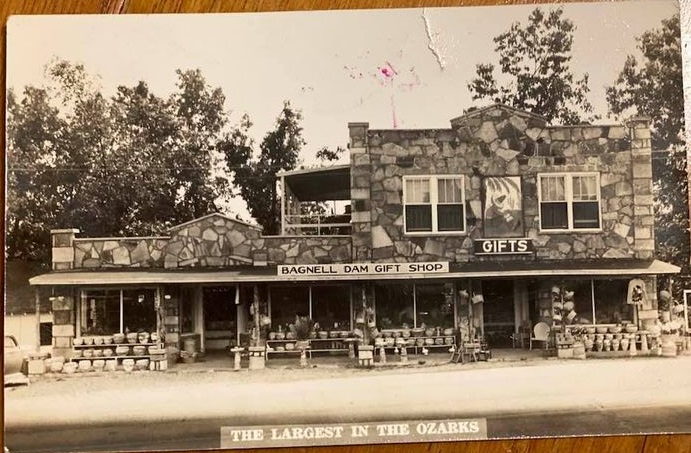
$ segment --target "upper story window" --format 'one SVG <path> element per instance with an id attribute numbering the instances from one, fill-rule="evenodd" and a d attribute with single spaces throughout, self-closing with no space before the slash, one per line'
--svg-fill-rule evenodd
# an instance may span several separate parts
<path id="1" fill-rule="evenodd" d="M 405 212 L 405 233 L 417 233 L 428 232 L 432 233 L 453 232 L 465 232 L 465 221 L 464 204 L 465 200 L 463 176 L 410 176 L 403 178 L 403 196 Z"/>
<path id="2" fill-rule="evenodd" d="M 599 173 L 573 173 L 571 174 L 542 174 L 538 176 L 540 211 L 540 222 L 541 230 L 597 230 L 601 229 L 600 220 L 600 194 Z"/>

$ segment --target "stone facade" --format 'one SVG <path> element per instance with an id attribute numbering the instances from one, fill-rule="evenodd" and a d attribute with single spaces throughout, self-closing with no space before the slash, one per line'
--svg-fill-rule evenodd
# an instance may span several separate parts
<path id="1" fill-rule="evenodd" d="M 643 119 L 633 120 L 629 125 L 560 127 L 547 125 L 543 118 L 500 105 L 495 105 L 452 120 L 452 128 L 429 130 L 372 130 L 362 123 L 350 124 L 351 173 L 353 200 L 353 239 L 354 255 L 357 260 L 392 261 L 399 262 L 441 260 L 460 262 L 487 259 L 473 255 L 473 239 L 483 238 L 482 202 L 482 178 L 489 176 L 521 176 L 524 236 L 533 239 L 537 259 L 652 258 L 654 250 L 649 122 Z M 595 232 L 546 232 L 539 229 L 538 173 L 598 172 L 600 176 L 600 207 L 601 229 Z M 407 235 L 404 230 L 403 177 L 409 175 L 447 175 L 464 175 L 465 195 L 466 232 L 457 235 L 439 234 Z M 535 259 L 523 255 L 490 259 Z"/>
<path id="2" fill-rule="evenodd" d="M 160 237 L 125 238 L 75 238 L 76 230 L 69 230 L 70 238 L 64 238 L 66 229 L 57 232 L 63 242 L 70 245 L 72 262 L 64 263 L 54 261 L 54 269 L 147 268 L 227 267 L 241 265 L 334 263 L 351 262 L 351 238 L 346 236 L 262 236 L 261 228 L 217 214 L 213 214 L 170 229 L 170 236 Z"/>

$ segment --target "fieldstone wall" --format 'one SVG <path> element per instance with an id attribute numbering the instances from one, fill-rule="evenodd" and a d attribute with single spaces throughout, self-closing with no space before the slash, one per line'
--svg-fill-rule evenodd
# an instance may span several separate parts
<path id="1" fill-rule="evenodd" d="M 141 238 L 103 238 L 99 239 L 81 238 L 74 239 L 74 268 L 82 268 L 87 269 L 109 267 L 163 267 L 163 255 L 168 241 L 168 237 L 143 237 Z"/>
<path id="2" fill-rule="evenodd" d="M 265 252 L 268 256 L 268 261 L 278 264 L 291 264 L 344 263 L 351 262 L 351 238 L 347 236 L 273 236 L 264 238 Z"/>
<path id="3" fill-rule="evenodd" d="M 220 215 L 214 214 L 172 228 L 170 237 L 122 238 L 73 238 L 64 239 L 64 230 L 57 233 L 60 239 L 72 244 L 73 261 L 66 265 L 60 261 L 61 268 L 89 269 L 102 268 L 174 268 L 197 267 L 225 267 L 239 265 L 334 263 L 351 261 L 351 238 L 347 236 L 261 236 L 261 228 Z M 68 255 L 61 252 L 58 258 Z"/>
<path id="4" fill-rule="evenodd" d="M 481 185 L 483 176 L 521 176 L 524 236 L 533 239 L 537 257 L 545 259 L 575 259 L 631 257 L 652 258 L 653 244 L 649 140 L 644 142 L 649 123 L 641 119 L 630 128 L 622 125 L 561 127 L 548 126 L 541 117 L 502 106 L 492 106 L 453 120 L 451 129 L 423 130 L 373 130 L 351 127 L 351 140 L 353 191 L 369 191 L 369 206 L 365 203 L 360 207 L 370 212 L 356 223 L 357 200 L 353 197 L 353 242 L 357 260 L 367 259 L 360 249 L 366 247 L 367 241 L 355 234 L 370 231 L 371 258 L 376 261 L 410 261 L 447 260 L 459 262 L 497 258 L 483 258 L 472 255 L 473 239 L 483 237 Z M 405 236 L 403 227 L 402 177 L 406 175 L 431 175 L 436 174 L 465 174 L 466 218 L 466 234 L 448 235 Z M 596 233 L 570 232 L 565 234 L 540 232 L 537 174 L 551 172 L 600 172 L 602 231 Z M 499 259 L 526 259 L 525 255 Z"/>

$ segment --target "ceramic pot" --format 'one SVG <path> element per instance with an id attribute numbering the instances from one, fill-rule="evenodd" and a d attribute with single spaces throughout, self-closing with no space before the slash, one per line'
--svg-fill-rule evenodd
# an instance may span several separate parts
<path id="1" fill-rule="evenodd" d="M 78 367 L 77 363 L 73 362 L 67 362 L 63 365 L 62 372 L 66 374 L 71 374 L 75 373 Z"/>
<path id="2" fill-rule="evenodd" d="M 126 336 L 127 343 L 132 344 L 136 343 L 138 338 L 138 337 L 137 333 L 127 333 Z"/>
<path id="3" fill-rule="evenodd" d="M 268 337 L 269 340 L 275 340 L 276 336 L 276 333 L 274 332 L 269 332 Z"/>
<path id="4" fill-rule="evenodd" d="M 135 364 L 135 363 L 134 359 L 124 359 L 122 362 L 123 367 L 124 371 L 129 372 L 133 371 Z"/>

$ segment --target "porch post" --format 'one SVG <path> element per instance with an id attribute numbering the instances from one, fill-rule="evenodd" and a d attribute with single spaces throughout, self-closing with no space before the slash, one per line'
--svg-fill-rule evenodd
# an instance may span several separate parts
<path id="1" fill-rule="evenodd" d="M 287 193 L 285 185 L 285 177 L 282 175 L 280 179 L 282 195 L 281 200 L 281 235 L 286 235 L 286 213 Z"/>
<path id="2" fill-rule="evenodd" d="M 36 341 L 37 339 L 36 348 L 36 352 L 40 354 L 40 348 L 41 344 L 40 337 L 40 296 L 39 287 L 35 287 L 35 303 L 36 325 Z"/>

